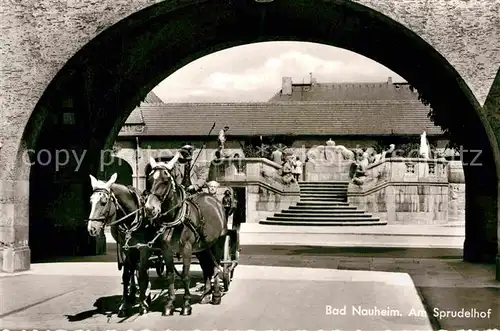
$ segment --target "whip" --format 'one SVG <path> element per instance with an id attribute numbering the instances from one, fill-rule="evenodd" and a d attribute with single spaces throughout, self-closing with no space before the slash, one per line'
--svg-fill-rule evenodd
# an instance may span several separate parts
<path id="1" fill-rule="evenodd" d="M 206 146 L 206 144 L 203 144 L 203 145 L 200 150 L 198 154 L 193 163 L 194 164 L 195 164 L 197 160 L 201 154 L 201 153 Z M 216 122 L 214 122 L 210 130 L 207 135 L 208 136 L 209 136 L 215 127 L 216 126 Z"/>

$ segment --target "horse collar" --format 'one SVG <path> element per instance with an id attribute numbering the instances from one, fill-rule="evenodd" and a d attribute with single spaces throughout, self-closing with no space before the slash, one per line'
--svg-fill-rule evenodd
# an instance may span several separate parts
<path id="1" fill-rule="evenodd" d="M 184 222 L 186 217 L 187 211 L 187 207 L 188 207 L 185 196 L 186 196 L 185 190 L 181 188 L 180 190 L 181 196 L 180 195 L 181 200 L 181 204 L 180 209 L 175 218 L 173 222 L 164 223 L 165 228 L 171 228 L 176 226 Z"/>

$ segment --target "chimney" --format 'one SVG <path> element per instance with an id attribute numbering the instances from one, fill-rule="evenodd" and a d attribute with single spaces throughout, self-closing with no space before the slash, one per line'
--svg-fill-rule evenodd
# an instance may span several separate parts
<path id="1" fill-rule="evenodd" d="M 292 95 L 292 78 L 290 77 L 282 77 L 282 92 L 281 90 L 282 95 Z"/>
<path id="2" fill-rule="evenodd" d="M 392 77 L 388 77 L 388 84 L 392 84 Z"/>
<path id="3" fill-rule="evenodd" d="M 310 74 L 310 82 L 311 86 L 314 86 L 317 82 L 315 78 L 313 76 L 311 72 Z"/>

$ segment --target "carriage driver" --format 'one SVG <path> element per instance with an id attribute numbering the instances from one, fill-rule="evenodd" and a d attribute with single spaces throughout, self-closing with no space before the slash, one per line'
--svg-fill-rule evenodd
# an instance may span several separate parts
<path id="1" fill-rule="evenodd" d="M 209 172 L 209 167 L 205 165 L 201 164 L 192 164 L 192 159 L 194 147 L 190 145 L 183 145 L 179 150 L 180 156 L 178 164 L 179 164 L 179 169 L 182 175 L 182 180 L 181 184 L 185 187 L 188 193 L 192 194 L 196 193 L 201 192 L 203 187 L 206 186 L 206 182 L 208 178 Z"/>

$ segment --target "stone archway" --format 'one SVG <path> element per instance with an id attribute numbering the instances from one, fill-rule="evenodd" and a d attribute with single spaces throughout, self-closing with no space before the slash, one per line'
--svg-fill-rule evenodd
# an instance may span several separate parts
<path id="1" fill-rule="evenodd" d="M 466 150 L 482 150 L 481 156 L 474 162 L 484 164 L 479 168 L 465 167 L 467 190 L 465 259 L 472 261 L 491 260 L 497 253 L 498 196 L 497 171 L 500 167 L 499 149 L 490 122 L 500 122 L 497 118 L 485 118 L 483 109 L 469 87 L 476 83 L 474 92 L 482 98 L 485 90 L 468 76 L 468 86 L 449 61 L 408 27 L 412 26 L 423 31 L 418 20 L 407 19 L 407 27 L 381 13 L 397 14 L 397 10 L 378 6 L 380 12 L 350 1 L 277 1 L 264 5 L 246 1 L 163 2 L 137 12 L 110 27 L 89 42 L 70 59 L 52 80 L 29 117 L 29 121 L 20 120 L 24 133 L 22 139 L 9 139 L 7 149 L 0 152 L 7 162 L 3 166 L 7 171 L 1 180 L 12 183 L 13 224 L 6 225 L 2 240 L 12 246 L 3 264 L 6 270 L 29 268 L 29 251 L 27 247 L 29 202 L 24 197 L 36 190 L 50 190 L 39 205 L 58 202 L 49 216 L 35 208 L 30 217 L 42 217 L 47 224 L 56 220 L 65 224 L 75 224 L 87 214 L 85 203 L 89 195 L 88 173 L 98 173 L 101 150 L 110 146 L 126 118 L 148 91 L 169 74 L 195 58 L 227 47 L 265 40 L 296 40 L 317 42 L 345 48 L 369 57 L 397 72 L 419 90 L 432 105 L 435 111 L 434 121 L 453 132 Z M 62 167 L 48 166 L 30 166 L 25 157 L 28 150 L 36 158 L 43 149 L 53 155 L 62 150 L 71 151 L 73 158 Z M 438 28 L 427 31 L 432 38 L 447 37 L 450 43 L 457 41 Z M 443 0 L 429 11 L 436 16 L 446 7 Z M 460 54 L 449 51 L 449 57 L 459 63 Z M 81 251 L 92 252 L 92 242 L 80 242 L 87 248 Z M 476 154 L 465 153 L 464 162 L 469 163 Z M 133 11 L 146 5 L 131 1 L 137 5 Z M 466 140 L 463 132 L 474 132 Z M 6 157 L 8 151 L 17 157 Z"/>

